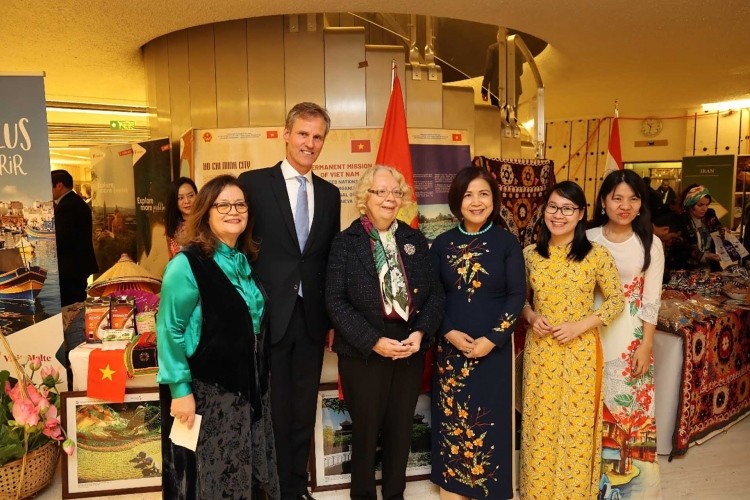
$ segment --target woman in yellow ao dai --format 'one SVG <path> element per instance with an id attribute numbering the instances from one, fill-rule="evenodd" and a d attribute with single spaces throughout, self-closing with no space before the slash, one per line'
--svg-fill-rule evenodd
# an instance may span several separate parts
<path id="1" fill-rule="evenodd" d="M 537 244 L 527 247 L 524 252 L 530 301 L 521 312 L 529 324 L 524 351 L 520 494 L 522 499 L 596 499 L 600 477 L 602 401 L 602 353 L 597 328 L 608 323 L 623 310 L 624 298 L 614 260 L 606 248 L 597 244 L 590 244 L 585 236 L 586 204 L 585 196 L 579 185 L 566 180 L 554 186 L 545 206 L 545 221 Z M 599 287 L 605 299 L 600 308 L 594 311 L 594 290 Z"/>

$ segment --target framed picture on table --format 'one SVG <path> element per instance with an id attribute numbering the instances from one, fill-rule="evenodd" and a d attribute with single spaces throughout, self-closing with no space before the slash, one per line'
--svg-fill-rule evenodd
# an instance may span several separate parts
<path id="1" fill-rule="evenodd" d="M 85 391 L 61 393 L 61 423 L 68 437 L 76 442 L 76 448 L 72 456 L 63 453 L 62 477 L 62 498 L 77 498 L 161 491 L 161 420 L 158 388 L 127 389 L 124 403 L 115 403 L 87 397 Z"/>
<path id="2" fill-rule="evenodd" d="M 350 415 L 344 402 L 338 398 L 337 383 L 321 384 L 318 395 L 314 436 L 314 444 L 311 454 L 310 466 L 311 476 L 311 488 L 312 492 L 345 489 L 350 486 L 351 444 L 352 427 Z M 411 449 L 406 472 L 406 481 L 428 479 L 431 468 L 430 458 L 431 430 L 430 399 L 429 394 L 420 394 L 414 412 Z M 376 478 L 380 482 L 381 473 L 380 448 L 377 449 Z"/>

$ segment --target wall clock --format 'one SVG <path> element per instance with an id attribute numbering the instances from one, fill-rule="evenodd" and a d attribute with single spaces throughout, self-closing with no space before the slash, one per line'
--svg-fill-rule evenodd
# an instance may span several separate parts
<path id="1" fill-rule="evenodd" d="M 661 119 L 655 118 L 647 118 L 642 121 L 641 128 L 641 133 L 648 137 L 653 137 L 658 135 L 663 129 L 663 123 Z"/>

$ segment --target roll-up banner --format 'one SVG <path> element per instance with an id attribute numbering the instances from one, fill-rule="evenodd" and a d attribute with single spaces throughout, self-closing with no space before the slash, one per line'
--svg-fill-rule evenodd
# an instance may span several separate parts
<path id="1" fill-rule="evenodd" d="M 43 75 L 0 75 L 0 154 L 0 333 L 5 336 L 16 356 L 26 365 L 27 376 L 30 372 L 29 360 L 44 367 L 51 366 L 60 373 L 60 390 L 67 388 L 65 371 L 54 355 L 63 342 L 63 334 L 59 287 L 50 169 L 48 135 Z M 0 369 L 7 369 L 15 377 L 8 353 L 0 347 Z M 35 383 L 39 382 L 40 371 L 34 371 Z"/>

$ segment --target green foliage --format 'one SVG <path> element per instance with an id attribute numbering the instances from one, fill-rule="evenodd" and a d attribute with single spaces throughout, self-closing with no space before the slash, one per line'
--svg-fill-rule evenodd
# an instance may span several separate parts
<path id="1" fill-rule="evenodd" d="M 629 407 L 634 403 L 634 399 L 632 395 L 630 394 L 619 394 L 614 397 L 616 403 L 621 406 L 625 407 Z"/>

